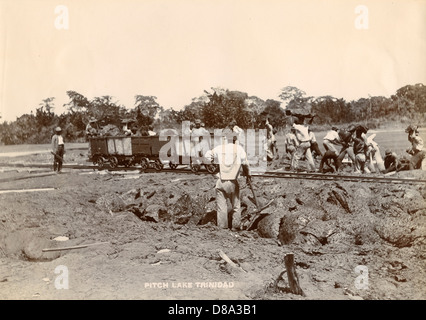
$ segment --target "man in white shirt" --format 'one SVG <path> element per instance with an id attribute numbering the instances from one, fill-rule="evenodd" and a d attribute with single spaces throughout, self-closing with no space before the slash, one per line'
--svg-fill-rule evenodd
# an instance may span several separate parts
<path id="1" fill-rule="evenodd" d="M 148 128 L 148 135 L 151 136 L 155 136 L 158 134 L 154 131 L 153 130 L 153 126 L 150 125 Z"/>
<path id="2" fill-rule="evenodd" d="M 313 160 L 312 155 L 310 148 L 311 144 L 310 142 L 311 138 L 308 130 L 308 126 L 304 124 L 304 120 L 297 117 L 292 126 L 295 130 L 296 137 L 299 143 L 294 153 L 291 162 L 291 170 L 298 170 L 298 162 L 304 155 L 308 163 L 308 171 L 317 171 Z"/>
<path id="3" fill-rule="evenodd" d="M 51 145 L 52 143 L 52 152 L 54 155 L 54 159 L 53 168 L 55 172 L 61 173 L 64 151 L 64 142 L 63 138 L 61 134 L 62 131 L 60 127 L 55 128 L 55 135 L 52 136 Z"/>
<path id="4" fill-rule="evenodd" d="M 233 144 L 232 133 L 229 132 L 229 138 L 224 136 L 222 139 L 222 143 L 213 149 L 206 152 L 205 157 L 208 159 L 213 161 L 219 165 L 218 179 L 215 186 L 216 192 L 217 214 L 217 225 L 221 228 L 229 228 L 228 211 L 227 200 L 229 198 L 232 208 L 230 217 L 232 221 L 231 227 L 233 231 L 239 230 L 241 226 L 241 213 L 240 192 L 238 180 L 241 167 L 243 170 L 243 175 L 245 175 L 247 179 L 250 179 L 250 171 L 246 153 L 242 147 L 238 144 Z"/>
<path id="5" fill-rule="evenodd" d="M 244 148 L 245 144 L 245 139 L 244 130 L 238 126 L 236 120 L 234 119 L 230 121 L 229 128 L 233 131 L 236 136 L 234 138 L 234 143 L 236 143 L 240 145 Z"/>
<path id="6" fill-rule="evenodd" d="M 331 130 L 327 132 L 323 139 L 323 145 L 326 151 L 330 151 L 334 152 L 338 157 L 339 153 L 337 149 L 337 146 L 341 146 L 341 141 L 338 132 L 338 128 L 333 126 Z"/>
<path id="7" fill-rule="evenodd" d="M 322 157 L 322 153 L 320 149 L 319 148 L 316 138 L 316 137 L 313 131 L 309 128 L 308 130 L 310 138 L 311 149 L 311 153 L 315 152 L 315 157 Z"/>

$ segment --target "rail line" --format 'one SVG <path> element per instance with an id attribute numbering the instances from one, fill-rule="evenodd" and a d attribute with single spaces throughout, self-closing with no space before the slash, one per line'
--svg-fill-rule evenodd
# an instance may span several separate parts
<path id="1" fill-rule="evenodd" d="M 267 172 L 256 176 L 267 178 L 274 178 L 297 179 L 311 180 L 334 181 L 348 181 L 352 182 L 375 183 L 382 183 L 417 184 L 426 184 L 426 180 L 424 179 L 405 178 L 389 177 L 372 176 L 358 175 L 336 174 L 307 173 L 299 172 Z"/>
<path id="2" fill-rule="evenodd" d="M 332 181 L 344 181 L 368 183 L 381 183 L 404 184 L 426 184 L 426 179 L 405 178 L 386 176 L 374 176 L 360 175 L 320 173 L 295 172 L 285 171 L 266 171 L 265 173 L 257 174 L 253 173 L 253 177 L 260 178 L 298 179 L 309 180 Z M 161 172 L 168 173 L 208 175 L 212 175 L 203 169 L 195 173 L 188 168 L 181 168 L 173 169 L 165 167 Z M 0 163 L 0 167 L 31 168 L 51 168 L 52 164 L 20 164 Z M 132 170 L 138 170 L 142 173 L 159 172 L 152 168 L 141 171 L 140 167 L 131 166 L 129 167 L 119 167 L 112 169 L 102 169 L 113 172 L 124 172 Z M 64 164 L 63 168 L 82 170 L 99 170 L 98 166 L 94 165 L 76 164 Z M 0 182 L 4 182 L 9 179 L 1 179 Z"/>

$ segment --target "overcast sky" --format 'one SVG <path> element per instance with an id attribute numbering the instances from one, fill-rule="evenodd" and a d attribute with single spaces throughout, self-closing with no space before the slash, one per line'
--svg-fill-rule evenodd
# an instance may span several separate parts
<path id="1" fill-rule="evenodd" d="M 402 86 L 409 84 L 426 83 L 426 0 L 323 0 L 225 0 L 98 0 L 0 0 L 0 103 L 1 121 L 13 121 L 23 114 L 35 111 L 42 99 L 55 96 L 56 114 L 64 112 L 62 105 L 68 102 L 67 90 L 74 90 L 90 98 L 109 94 L 128 108 L 134 107 L 134 95 L 154 95 L 162 106 L 178 110 L 212 87 L 221 87 L 246 92 L 264 99 L 277 99 L 281 88 L 291 85 L 303 90 L 310 96 L 330 95 L 348 100 L 377 95 L 389 96 Z M 64 5 L 68 13 L 68 29 L 56 28 L 66 26 L 65 10 L 54 12 L 58 5 Z M 358 5 L 366 5 L 367 11 L 355 12 Z"/>

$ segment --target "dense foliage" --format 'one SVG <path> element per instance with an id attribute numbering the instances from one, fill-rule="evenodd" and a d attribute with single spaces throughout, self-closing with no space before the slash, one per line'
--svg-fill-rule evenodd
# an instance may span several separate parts
<path id="1" fill-rule="evenodd" d="M 258 128 L 260 124 L 260 113 L 268 112 L 271 124 L 278 129 L 284 129 L 288 119 L 285 114 L 285 109 L 312 113 L 316 115 L 314 125 L 320 125 L 358 123 L 362 122 L 371 128 L 390 121 L 403 123 L 414 122 L 420 126 L 426 121 L 426 87 L 422 84 L 402 86 L 392 97 L 372 96 L 348 102 L 343 99 L 330 96 L 311 97 L 298 88 L 289 86 L 282 89 L 278 100 L 269 99 L 265 101 L 255 96 L 249 96 L 246 92 L 232 91 L 221 88 L 212 88 L 194 99 L 180 110 L 166 109 L 157 102 L 155 96 L 136 95 L 134 107 L 129 109 L 121 105 L 110 96 L 95 97 L 91 100 L 76 91 L 66 91 L 70 101 L 65 104 L 67 111 L 59 115 L 54 113 L 54 96 L 44 99 L 34 113 L 22 115 L 12 122 L 4 122 L 0 124 L 0 144 L 27 144 L 48 143 L 56 125 L 62 127 L 66 140 L 70 142 L 85 141 L 85 128 L 90 117 L 95 117 L 101 126 L 109 124 L 120 126 L 123 119 L 135 119 L 137 127 L 142 128 L 153 124 L 156 129 L 176 128 L 184 121 L 202 120 L 207 128 L 225 128 L 233 118 L 241 128 Z"/>

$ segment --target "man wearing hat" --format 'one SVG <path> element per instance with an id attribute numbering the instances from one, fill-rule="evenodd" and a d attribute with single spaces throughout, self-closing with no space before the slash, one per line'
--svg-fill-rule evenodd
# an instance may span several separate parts
<path id="1" fill-rule="evenodd" d="M 86 126 L 86 135 L 89 137 L 96 136 L 97 134 L 97 128 L 98 130 L 96 123 L 97 125 L 97 120 L 93 117 L 92 116 L 89 120 L 89 122 Z"/>
<path id="2" fill-rule="evenodd" d="M 88 146 L 88 154 L 89 160 L 91 157 L 91 143 L 90 138 L 93 137 L 97 136 L 98 132 L 97 120 L 93 117 L 92 116 L 89 120 L 89 122 L 86 126 L 86 134 L 88 138 L 89 143 Z"/>
<path id="3" fill-rule="evenodd" d="M 400 163 L 397 154 L 390 149 L 386 149 L 385 154 L 384 160 L 385 170 L 383 173 L 388 173 L 393 171 L 397 171 L 400 167 Z"/>
<path id="4" fill-rule="evenodd" d="M 415 169 L 419 169 L 426 170 L 426 153 L 424 149 L 424 144 L 423 140 L 419 135 L 417 126 L 411 125 L 406 128 L 405 132 L 408 133 L 408 141 L 412 144 L 410 148 L 405 151 L 412 156 L 410 162 L 410 170 Z"/>
<path id="5" fill-rule="evenodd" d="M 229 129 L 235 134 L 234 139 L 234 143 L 241 145 L 244 148 L 245 143 L 244 145 L 245 140 L 244 133 L 243 129 L 238 126 L 236 120 L 234 119 L 232 119 L 229 125 Z"/>
<path id="6" fill-rule="evenodd" d="M 51 143 L 52 145 L 52 152 L 54 156 L 53 168 L 55 172 L 61 173 L 64 151 L 64 140 L 62 136 L 62 131 L 60 127 L 56 127 L 55 132 L 55 133 L 52 137 Z"/>
<path id="7" fill-rule="evenodd" d="M 194 159 L 196 159 L 197 164 L 201 164 L 202 158 L 207 151 L 210 150 L 210 134 L 208 130 L 201 126 L 201 120 L 197 118 L 194 122 L 194 128 L 192 129 L 191 136 L 192 136 L 191 141 L 193 143 L 191 152 Z"/>

